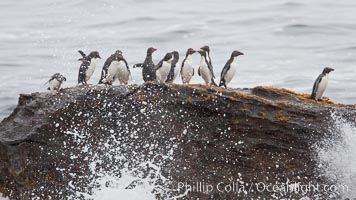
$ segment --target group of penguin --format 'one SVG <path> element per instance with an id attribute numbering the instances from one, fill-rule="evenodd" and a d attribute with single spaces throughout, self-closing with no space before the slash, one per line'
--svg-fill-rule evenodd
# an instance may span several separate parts
<path id="1" fill-rule="evenodd" d="M 202 77 L 206 85 L 223 86 L 227 89 L 227 84 L 231 81 L 235 74 L 236 70 L 236 63 L 237 57 L 244 54 L 238 50 L 234 50 L 223 68 L 221 73 L 219 85 L 214 82 L 215 77 L 211 60 L 209 46 L 204 46 L 197 50 L 190 48 L 186 51 L 185 57 L 180 67 L 178 65 L 179 55 L 178 51 L 168 52 L 161 61 L 156 64 L 153 63 L 152 55 L 157 49 L 151 47 L 147 49 L 147 53 L 144 62 L 133 65 L 133 69 L 138 67 L 142 68 L 142 77 L 145 82 L 172 83 L 180 73 L 183 84 L 189 84 L 191 79 L 194 75 L 194 70 L 192 60 L 192 55 L 197 52 L 200 54 L 201 58 L 200 64 L 198 68 L 198 75 Z M 118 50 L 105 61 L 101 74 L 99 84 L 112 85 L 117 78 L 121 85 L 127 85 L 131 74 L 129 66 L 123 55 L 122 51 Z M 92 76 L 96 67 L 98 59 L 101 59 L 98 51 L 93 51 L 87 55 L 82 51 L 78 50 L 82 57 L 77 60 L 82 62 L 79 69 L 78 84 L 86 85 L 89 80 Z M 310 97 L 315 100 L 320 100 L 327 86 L 329 73 L 335 70 L 326 66 L 320 75 L 319 75 L 314 84 L 312 93 Z M 49 83 L 49 89 L 53 92 L 59 91 L 61 85 L 66 79 L 62 74 L 56 73 L 45 84 Z"/>

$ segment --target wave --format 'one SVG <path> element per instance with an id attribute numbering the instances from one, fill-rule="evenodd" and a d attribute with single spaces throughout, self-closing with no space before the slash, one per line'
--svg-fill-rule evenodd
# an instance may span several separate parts
<path id="1" fill-rule="evenodd" d="M 186 193 L 181 194 L 181 191 L 169 189 L 172 184 L 170 180 L 163 175 L 163 166 L 165 161 L 172 160 L 175 149 L 174 144 L 165 156 L 152 150 L 152 157 L 138 155 L 130 158 L 127 153 L 127 148 L 138 144 L 133 144 L 129 138 L 133 137 L 135 138 L 140 136 L 135 136 L 136 133 L 132 133 L 121 138 L 117 138 L 113 136 L 102 141 L 100 146 L 94 147 L 86 143 L 92 138 L 84 131 L 71 130 L 66 133 L 78 146 L 82 146 L 82 150 L 81 154 L 90 156 L 88 164 L 89 168 L 88 172 L 83 179 L 84 182 L 89 181 L 85 188 L 76 187 L 77 183 L 75 183 L 77 177 L 72 177 L 68 184 L 67 188 L 72 194 L 69 199 L 81 199 L 106 200 L 115 200 L 119 197 L 123 197 L 130 200 L 149 199 L 176 199 L 185 195 Z M 73 155 L 71 160 L 79 160 L 81 155 Z M 62 147 L 67 148 L 65 141 Z M 115 130 L 108 130 L 114 134 Z M 129 154 L 136 154 L 134 151 Z M 146 145 L 149 149 L 151 148 Z"/>
<path id="2" fill-rule="evenodd" d="M 321 173 L 326 176 L 329 181 L 339 186 L 343 186 L 342 189 L 337 190 L 336 195 L 338 195 L 344 199 L 348 198 L 352 199 L 356 197 L 356 152 L 356 137 L 355 116 L 348 116 L 349 119 L 339 116 L 336 112 L 332 115 L 334 127 L 332 135 L 328 138 L 321 142 L 320 146 L 318 147 L 319 165 Z"/>

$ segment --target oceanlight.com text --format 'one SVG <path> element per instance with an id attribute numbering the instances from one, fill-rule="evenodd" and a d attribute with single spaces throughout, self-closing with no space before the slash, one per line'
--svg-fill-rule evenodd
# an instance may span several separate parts
<path id="1" fill-rule="evenodd" d="M 191 192 L 197 192 L 210 193 L 214 192 L 229 193 L 242 193 L 246 194 L 251 193 L 260 193 L 264 192 L 277 193 L 298 193 L 305 194 L 309 193 L 340 192 L 349 192 L 350 188 L 346 185 L 338 184 L 339 185 L 327 184 L 322 184 L 309 182 L 308 184 L 295 182 L 281 183 L 276 184 L 259 182 L 257 183 L 247 183 L 239 181 L 234 182 L 220 182 L 216 184 L 211 184 L 203 182 L 178 182 L 177 189 L 186 191 Z"/>

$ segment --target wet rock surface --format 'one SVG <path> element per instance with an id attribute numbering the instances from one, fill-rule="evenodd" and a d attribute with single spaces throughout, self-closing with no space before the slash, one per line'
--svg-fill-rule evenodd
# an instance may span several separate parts
<path id="1" fill-rule="evenodd" d="M 192 188 L 185 199 L 240 199 L 245 197 L 268 198 L 296 197 L 330 194 L 306 194 L 286 192 L 271 192 L 263 188 L 270 184 L 280 185 L 287 182 L 312 183 L 328 183 L 325 177 L 320 176 L 316 153 L 314 147 L 321 139 L 333 136 L 332 113 L 338 113 L 350 121 L 355 120 L 356 110 L 355 105 L 341 105 L 328 102 L 317 102 L 307 99 L 307 95 L 299 94 L 283 89 L 267 87 L 257 87 L 250 89 L 225 89 L 195 85 L 167 85 L 145 84 L 146 85 L 119 86 L 109 88 L 102 86 L 79 87 L 63 89 L 60 94 L 36 93 L 29 95 L 20 95 L 18 106 L 10 116 L 0 123 L 0 192 L 12 199 L 25 199 L 51 197 L 55 199 L 71 198 L 88 199 L 98 185 L 97 180 L 103 173 L 120 178 L 123 169 L 132 169 L 141 180 L 157 175 L 155 165 L 161 168 L 160 177 L 154 179 L 153 184 L 167 189 L 154 191 L 158 199 L 165 199 L 184 194 L 189 184 Z M 234 189 L 230 191 L 224 186 L 233 184 Z M 140 182 L 131 183 L 128 188 L 136 187 Z M 209 184 L 215 187 L 210 192 Z"/>

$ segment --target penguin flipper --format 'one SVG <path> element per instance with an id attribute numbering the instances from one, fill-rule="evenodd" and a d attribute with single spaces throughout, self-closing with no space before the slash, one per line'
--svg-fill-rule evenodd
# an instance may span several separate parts
<path id="1" fill-rule="evenodd" d="M 200 70 L 200 66 L 198 69 L 198 75 L 201 76 Z"/>
<path id="2" fill-rule="evenodd" d="M 220 75 L 221 79 L 222 80 L 223 80 L 225 76 L 230 69 L 232 61 L 232 59 L 229 59 L 226 63 L 221 72 L 221 77 Z"/>
<path id="3" fill-rule="evenodd" d="M 193 67 L 193 71 L 192 76 L 194 76 L 194 72 L 195 72 Z"/>
<path id="4" fill-rule="evenodd" d="M 321 81 L 324 76 L 323 74 L 320 74 L 314 83 L 312 93 L 310 97 L 311 99 L 315 99 L 317 90 L 318 90 L 318 87 Z"/>
<path id="5" fill-rule="evenodd" d="M 86 59 L 86 55 L 83 51 L 79 50 L 78 51 L 84 59 L 85 57 Z"/>
<path id="6" fill-rule="evenodd" d="M 106 74 L 106 70 L 108 69 L 103 68 L 102 70 L 101 77 L 98 83 L 99 84 L 104 84 L 105 82 L 104 81 Z"/>
<path id="7" fill-rule="evenodd" d="M 155 71 L 162 67 L 164 59 L 162 59 L 158 64 L 154 66 L 154 69 Z"/>
<path id="8" fill-rule="evenodd" d="M 215 79 L 215 76 L 212 64 L 211 63 L 211 59 L 209 58 L 210 59 L 209 62 L 210 67 L 209 67 L 211 71 L 213 79 L 214 77 Z"/>

